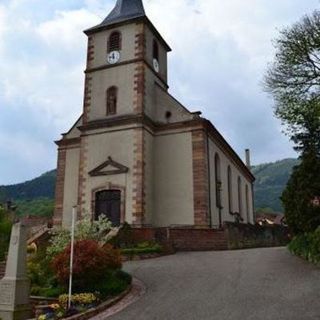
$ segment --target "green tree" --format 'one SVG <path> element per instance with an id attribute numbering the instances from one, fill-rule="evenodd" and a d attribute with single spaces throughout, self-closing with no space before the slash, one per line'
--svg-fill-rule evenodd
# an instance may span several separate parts
<path id="1" fill-rule="evenodd" d="M 320 69 L 320 11 L 315 11 L 312 15 L 306 16 L 300 21 L 292 26 L 281 31 L 279 38 L 275 40 L 275 46 L 276 50 L 275 61 L 268 71 L 265 78 L 265 88 L 273 97 L 276 103 L 275 110 L 275 115 L 285 124 L 286 132 L 295 144 L 295 149 L 302 153 L 315 151 L 320 155 Z"/>
<path id="2" fill-rule="evenodd" d="M 265 78 L 265 88 L 273 97 L 275 101 L 275 114 L 285 126 L 285 130 L 295 144 L 295 148 L 300 154 L 301 164 L 294 169 L 292 175 L 282 196 L 282 200 L 288 224 L 294 233 L 301 233 L 315 230 L 320 224 L 320 209 L 311 202 L 320 195 L 320 179 L 319 175 L 320 169 L 320 11 L 316 10 L 312 15 L 306 16 L 291 27 L 282 30 L 279 37 L 275 42 L 276 53 L 275 61 L 268 71 Z"/>
<path id="3" fill-rule="evenodd" d="M 9 218 L 7 213 L 1 205 L 0 206 L 0 262 L 4 259 L 6 251 L 7 251 L 9 243 L 11 230 L 12 224 Z"/>
<path id="4" fill-rule="evenodd" d="M 315 154 L 311 154 L 305 155 L 301 164 L 295 167 L 284 192 L 283 191 L 282 199 L 285 211 L 287 222 L 294 234 L 299 234 L 316 230 L 320 223 L 320 206 L 313 203 L 314 198 L 320 197 L 320 162 Z"/>

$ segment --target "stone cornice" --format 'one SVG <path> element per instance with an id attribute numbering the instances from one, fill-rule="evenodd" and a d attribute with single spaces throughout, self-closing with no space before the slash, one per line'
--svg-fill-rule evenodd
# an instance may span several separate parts
<path id="1" fill-rule="evenodd" d="M 158 133 L 163 133 L 167 131 L 172 131 L 176 130 L 187 129 L 191 131 L 200 129 L 204 130 L 213 141 L 218 144 L 221 149 L 230 157 L 238 168 L 251 182 L 255 181 L 255 177 L 228 143 L 210 121 L 204 118 L 196 117 L 191 120 L 173 123 L 164 124 L 155 122 L 147 116 L 142 114 L 135 114 L 131 115 L 126 115 L 105 119 L 92 121 L 77 128 L 82 132 L 106 128 L 109 128 L 126 125 L 135 124 L 148 127 L 155 135 Z"/>
<path id="2" fill-rule="evenodd" d="M 64 138 L 60 140 L 56 141 L 55 140 L 55 144 L 59 146 L 60 147 L 75 145 L 80 145 L 81 139 L 80 137 L 76 138 L 69 138 L 71 139 Z"/>

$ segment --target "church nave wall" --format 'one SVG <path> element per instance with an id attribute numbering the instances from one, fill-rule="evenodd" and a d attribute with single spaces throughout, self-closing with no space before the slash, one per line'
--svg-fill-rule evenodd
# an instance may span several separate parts
<path id="1" fill-rule="evenodd" d="M 191 132 L 163 135 L 155 136 L 154 155 L 154 169 L 153 226 L 158 227 L 174 225 L 189 226 L 194 225 L 194 212 L 193 189 L 192 158 L 192 141 Z"/>
<path id="2" fill-rule="evenodd" d="M 246 224 L 248 222 L 247 213 L 247 208 L 246 185 L 248 186 L 249 221 L 253 222 L 253 211 L 251 182 L 245 177 L 234 163 L 212 139 L 210 139 L 209 147 L 210 169 L 210 181 L 211 185 L 210 189 L 211 193 L 211 206 L 212 226 L 219 226 L 219 209 L 217 205 L 217 194 L 216 190 L 217 186 L 216 182 L 216 169 L 215 167 L 216 155 L 218 155 L 218 160 L 220 163 L 220 169 L 218 168 L 220 175 L 217 180 L 221 182 L 221 222 L 228 221 L 235 221 L 235 217 L 229 213 L 232 212 L 241 212 L 241 216 Z M 239 208 L 238 193 L 238 180 L 239 176 L 241 180 L 241 199 L 240 204 L 242 209 Z M 229 165 L 231 170 L 230 202 L 229 197 L 228 183 L 229 185 L 228 170 Z M 229 204 L 229 203 L 231 204 L 231 209 Z"/>

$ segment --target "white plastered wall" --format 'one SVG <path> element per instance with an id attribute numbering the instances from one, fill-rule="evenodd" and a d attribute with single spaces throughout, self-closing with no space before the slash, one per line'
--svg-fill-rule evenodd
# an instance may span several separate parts
<path id="1" fill-rule="evenodd" d="M 241 177 L 242 211 L 242 216 L 244 220 L 244 223 L 253 222 L 253 213 L 252 192 L 251 183 L 246 176 L 243 175 L 235 164 L 210 138 L 209 141 L 210 174 L 211 208 L 212 226 L 219 226 L 219 210 L 216 205 L 216 194 L 215 171 L 215 155 L 218 154 L 220 159 L 220 173 L 222 185 L 221 197 L 222 207 L 221 213 L 222 223 L 225 221 L 235 221 L 235 217 L 230 214 L 228 192 L 228 166 L 230 166 L 232 174 L 231 200 L 232 204 L 231 212 L 240 212 L 239 208 L 238 193 L 238 177 Z M 247 217 L 246 184 L 248 187 L 248 212 L 249 220 Z"/>
<path id="2" fill-rule="evenodd" d="M 153 41 L 156 40 L 158 44 L 159 52 L 159 74 L 163 80 L 164 79 L 166 83 L 167 81 L 167 52 L 160 41 L 155 37 L 153 32 L 148 28 L 150 27 L 146 27 L 145 31 L 146 39 L 146 52 L 147 54 L 146 59 L 148 63 L 152 66 L 153 66 Z"/>
<path id="3" fill-rule="evenodd" d="M 134 89 L 134 84 L 135 64 L 127 64 L 129 65 L 118 66 L 115 68 L 109 69 L 107 73 L 105 70 L 97 71 L 92 74 L 91 103 L 89 114 L 89 121 L 115 117 L 111 116 L 107 117 L 106 108 L 106 90 L 110 87 L 115 85 L 118 89 L 117 112 L 116 116 L 133 113 L 133 103 L 135 94 Z"/>
<path id="4" fill-rule="evenodd" d="M 129 129 L 125 131 L 117 131 L 100 134 L 96 134 L 88 136 L 88 154 L 90 154 L 87 161 L 85 169 L 85 173 L 86 182 L 84 191 L 85 193 L 85 207 L 83 208 L 85 212 L 92 213 L 93 191 L 99 189 L 108 189 L 110 184 L 124 188 L 125 188 L 125 221 L 132 224 L 132 180 L 134 132 Z M 120 174 L 94 177 L 89 176 L 88 173 L 89 172 L 97 167 L 107 160 L 110 155 L 113 160 L 129 168 L 129 172 Z"/>
<path id="5" fill-rule="evenodd" d="M 194 225 L 193 181 L 192 152 L 192 139 L 191 132 L 185 133 L 180 133 L 164 135 L 155 137 L 154 154 L 154 189 L 153 226 L 160 227 L 174 225 Z"/>
<path id="6" fill-rule="evenodd" d="M 92 68 L 95 68 L 107 65 L 107 53 L 108 55 L 107 49 L 108 41 L 109 37 L 112 32 L 117 31 L 121 32 L 122 42 L 122 46 L 120 52 L 120 58 L 119 62 L 135 59 L 135 45 L 136 47 L 135 40 L 136 40 L 135 36 L 138 32 L 138 26 L 135 24 L 129 24 L 122 26 L 116 28 L 97 33 L 93 35 L 94 55 L 94 59 L 92 63 Z"/>

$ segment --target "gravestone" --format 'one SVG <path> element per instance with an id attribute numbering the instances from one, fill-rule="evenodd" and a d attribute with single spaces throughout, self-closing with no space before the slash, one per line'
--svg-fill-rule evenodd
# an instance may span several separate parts
<path id="1" fill-rule="evenodd" d="M 29 299 L 30 287 L 30 282 L 27 276 L 27 228 L 19 222 L 13 225 L 11 233 L 11 236 L 5 274 L 4 278 L 0 281 L 0 318 L 3 320 L 22 320 L 29 319 L 31 315 L 31 308 Z"/>

